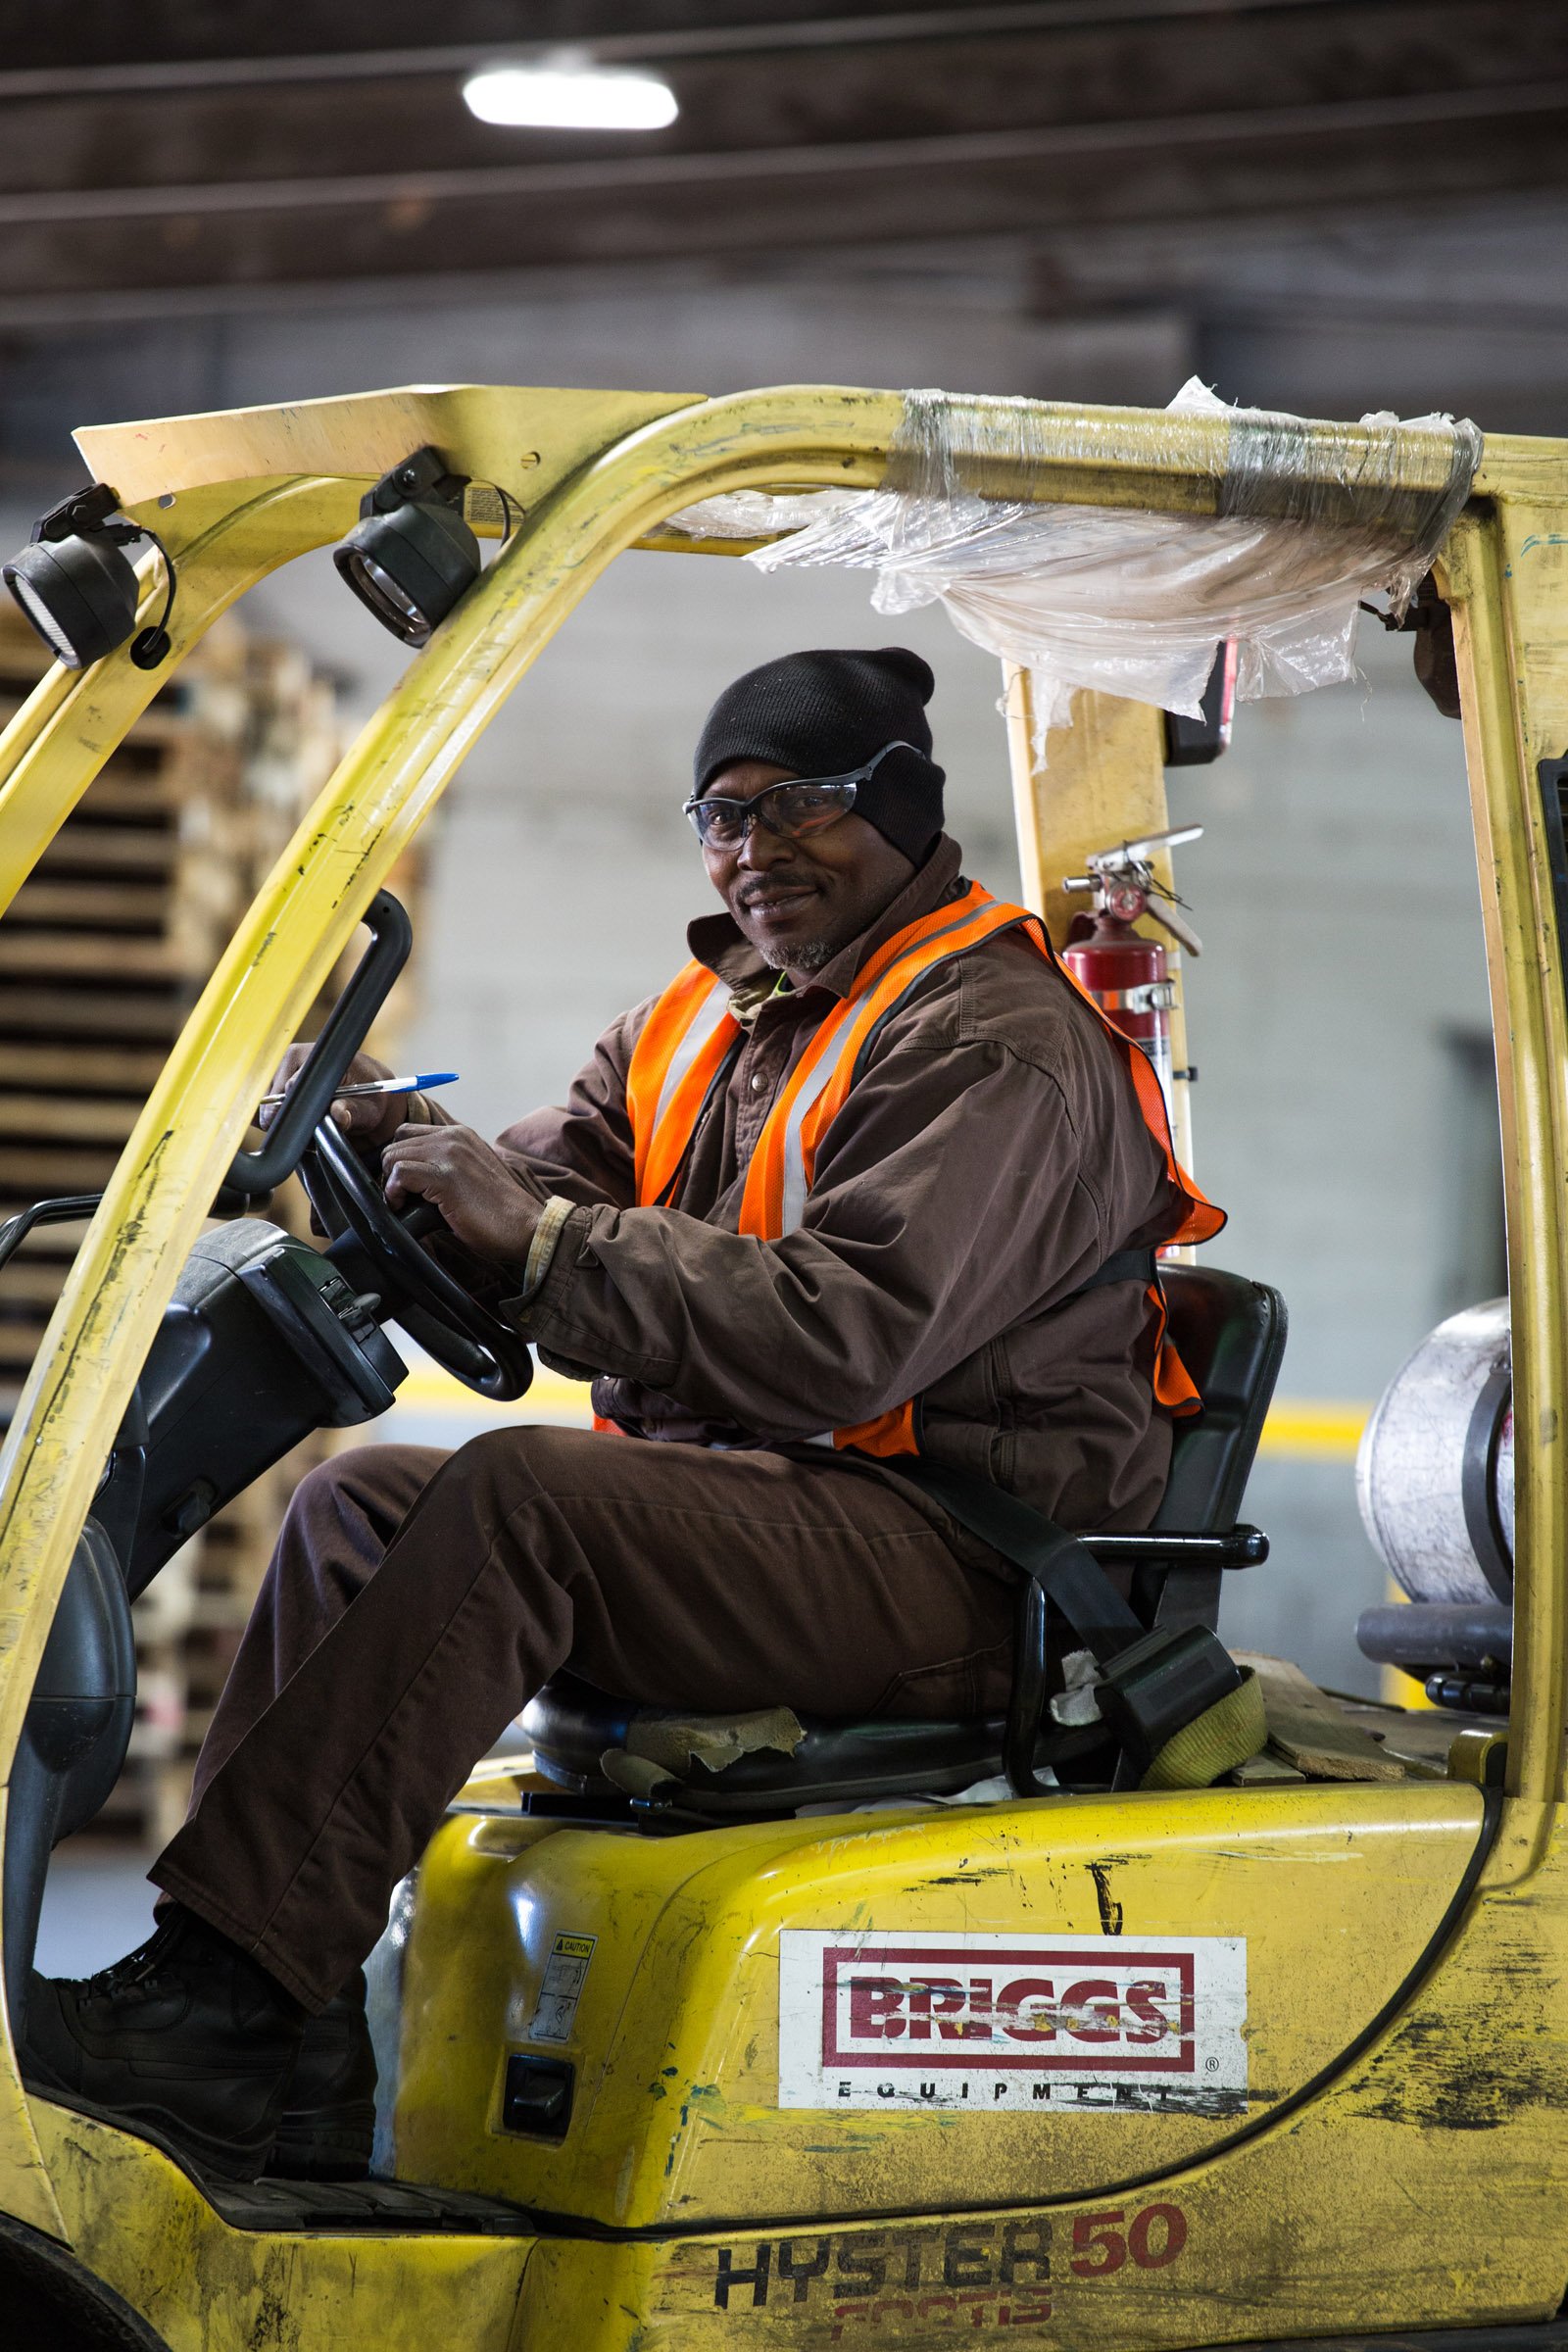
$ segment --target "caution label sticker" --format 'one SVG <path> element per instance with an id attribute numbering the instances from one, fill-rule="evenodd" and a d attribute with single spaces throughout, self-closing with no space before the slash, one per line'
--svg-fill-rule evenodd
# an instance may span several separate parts
<path id="1" fill-rule="evenodd" d="M 564 1934 L 556 1936 L 547 1962 L 535 2010 L 527 2029 L 528 2039 L 560 2043 L 568 2041 L 596 1942 L 595 1936 Z"/>
<path id="2" fill-rule="evenodd" d="M 1044 2108 L 1089 2113 L 1174 2110 L 1220 2114 L 1246 2112 L 1246 1941 L 1230 1937 L 1168 1937 L 1145 1944 L 1118 1936 L 1008 1936 L 858 1931 L 839 1934 L 790 1930 L 780 1936 L 779 2105 L 786 2108 L 874 2108 L 892 2105 L 1005 2113 Z"/>

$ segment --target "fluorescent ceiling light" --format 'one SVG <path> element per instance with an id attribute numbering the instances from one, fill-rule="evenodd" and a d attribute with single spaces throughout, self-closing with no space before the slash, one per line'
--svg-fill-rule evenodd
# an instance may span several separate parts
<path id="1" fill-rule="evenodd" d="M 500 63 L 482 68 L 463 84 L 464 102 L 479 120 L 496 125 L 646 132 L 665 127 L 677 118 L 678 106 L 673 92 L 663 80 L 642 72 L 564 62 L 544 64 Z"/>

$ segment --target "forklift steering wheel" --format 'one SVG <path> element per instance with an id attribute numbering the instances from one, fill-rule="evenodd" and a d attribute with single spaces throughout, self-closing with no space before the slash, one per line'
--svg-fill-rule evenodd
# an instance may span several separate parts
<path id="1" fill-rule="evenodd" d="M 378 1181 L 329 1117 L 320 1122 L 299 1164 L 311 1200 L 335 1241 L 350 1234 L 383 1292 L 387 1309 L 441 1365 L 471 1390 L 493 1400 L 512 1401 L 523 1396 L 532 1382 L 533 1361 L 525 1339 L 478 1300 L 421 1246 L 421 1236 L 447 1231 L 436 1209 L 421 1201 L 400 1217 L 390 1206 Z"/>

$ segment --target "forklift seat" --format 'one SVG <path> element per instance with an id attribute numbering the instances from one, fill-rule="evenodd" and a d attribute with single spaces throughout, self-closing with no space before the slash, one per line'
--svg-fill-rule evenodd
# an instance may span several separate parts
<path id="1" fill-rule="evenodd" d="M 681 1814 L 719 1819 L 792 1812 L 802 1804 L 848 1805 L 898 1795 L 953 1795 L 1001 1772 L 1006 1724 L 1003 1716 L 951 1722 L 881 1718 L 850 1723 L 781 1709 L 736 1718 L 635 1705 L 564 1673 L 553 1678 L 520 1718 L 540 1775 L 577 1797 L 639 1797 Z M 1287 1333 L 1286 1303 L 1275 1289 L 1215 1269 L 1176 1264 L 1162 1269 L 1171 1335 L 1204 1402 L 1202 1413 L 1176 1422 L 1166 1491 L 1148 1536 L 1085 1539 L 1105 1565 L 1118 1553 L 1135 1558 L 1131 1601 L 1146 1625 L 1165 1630 L 1217 1625 L 1223 1567 L 1210 1561 L 1194 1566 L 1181 1554 L 1181 1539 L 1226 1534 L 1235 1526 L 1282 1358 Z"/>
<path id="2" fill-rule="evenodd" d="M 4 1994 L 12 2021 L 23 2019 L 49 1857 L 54 1844 L 93 1820 L 115 1788 L 128 1748 L 135 1717 L 136 1666 L 130 1604 L 115 1546 L 97 1519 L 88 1518 L 63 1588 L 32 1690 L 12 1770 L 4 1821 L 3 1910 L 6 1934 Z"/>

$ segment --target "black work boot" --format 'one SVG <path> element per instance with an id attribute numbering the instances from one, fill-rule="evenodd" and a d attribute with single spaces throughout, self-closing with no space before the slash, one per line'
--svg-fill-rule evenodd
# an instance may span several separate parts
<path id="1" fill-rule="evenodd" d="M 122 1961 L 84 1981 L 30 1978 L 23 2044 L 23 2075 L 26 2085 L 134 2132 L 155 2136 L 199 2173 L 245 2181 L 259 2177 L 272 2143 L 301 2041 L 306 2012 L 259 1964 L 192 1912 L 172 1904 L 152 1938 Z"/>
<path id="2" fill-rule="evenodd" d="M 377 2069 L 367 2015 L 367 1984 L 363 1969 L 358 1969 L 322 2013 L 307 2019 L 286 2101 L 267 2169 L 269 2175 L 294 2180 L 356 2180 L 368 2176 L 374 2132 Z"/>

